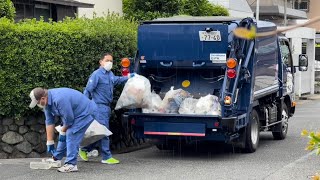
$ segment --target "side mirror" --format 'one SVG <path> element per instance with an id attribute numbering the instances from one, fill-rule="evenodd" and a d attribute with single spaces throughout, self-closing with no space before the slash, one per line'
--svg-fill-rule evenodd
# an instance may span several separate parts
<path id="1" fill-rule="evenodd" d="M 308 69 L 308 56 L 305 54 L 300 54 L 299 57 L 299 71 L 307 71 Z"/>

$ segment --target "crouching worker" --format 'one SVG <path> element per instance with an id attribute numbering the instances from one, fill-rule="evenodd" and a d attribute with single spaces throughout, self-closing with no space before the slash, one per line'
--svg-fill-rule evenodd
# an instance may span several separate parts
<path id="1" fill-rule="evenodd" d="M 73 172 L 78 171 L 77 164 L 77 157 L 80 144 L 84 136 L 85 132 L 88 128 L 94 119 L 92 115 L 96 108 L 96 104 L 80 92 L 76 90 L 68 88 L 64 88 L 46 89 L 38 87 L 32 90 L 30 94 L 31 101 L 30 108 L 37 106 L 44 109 L 46 120 L 47 144 L 47 148 L 48 152 L 52 153 L 54 158 L 61 160 L 64 154 L 63 153 L 66 146 L 66 158 L 64 166 L 58 168 L 58 172 Z M 60 116 L 63 126 L 59 136 L 58 151 L 55 150 L 54 145 L 54 128 L 55 130 L 54 117 L 56 116 Z"/>

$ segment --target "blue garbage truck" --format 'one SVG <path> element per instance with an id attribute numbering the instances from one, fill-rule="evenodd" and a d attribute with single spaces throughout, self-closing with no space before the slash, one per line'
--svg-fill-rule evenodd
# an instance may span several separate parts
<path id="1" fill-rule="evenodd" d="M 298 70 L 303 71 L 307 70 L 308 60 L 305 55 L 300 55 L 295 65 L 292 56 L 288 39 L 280 34 L 276 34 L 252 39 L 242 39 L 233 35 L 234 28 L 243 27 L 249 29 L 255 28 L 257 33 L 273 31 L 277 28 L 275 24 L 250 18 L 243 19 L 227 17 L 202 17 L 176 16 L 178 17 L 163 18 L 142 22 L 138 28 L 138 49 L 136 55 L 133 59 L 134 71 L 148 78 L 151 84 L 151 89 L 162 97 L 169 91 L 171 87 L 180 88 L 190 93 L 195 99 L 209 94 L 218 96 L 222 114 L 216 115 L 149 113 L 143 113 L 139 108 L 123 114 L 123 118 L 134 131 L 135 137 L 156 139 L 158 149 L 169 149 L 173 147 L 180 141 L 188 143 L 199 141 L 217 141 L 235 145 L 249 153 L 255 152 L 259 143 L 259 136 L 261 131 L 270 131 L 275 139 L 280 140 L 285 139 L 288 131 L 288 119 L 294 114 L 296 104 L 294 98 L 294 73 Z"/>

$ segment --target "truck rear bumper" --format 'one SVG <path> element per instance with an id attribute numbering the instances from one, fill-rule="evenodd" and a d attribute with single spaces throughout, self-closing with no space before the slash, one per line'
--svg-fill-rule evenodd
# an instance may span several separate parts
<path id="1" fill-rule="evenodd" d="M 128 122 L 132 127 L 134 129 L 135 133 L 138 138 L 155 138 L 157 139 L 165 137 L 174 138 L 183 137 L 187 137 L 196 138 L 202 140 L 211 140 L 226 141 L 226 139 L 231 139 L 228 137 L 235 133 L 238 123 L 238 117 L 222 118 L 219 116 L 209 116 L 205 115 L 201 116 L 197 115 L 166 114 L 156 114 L 134 113 L 128 113 L 124 115 L 124 120 Z"/>

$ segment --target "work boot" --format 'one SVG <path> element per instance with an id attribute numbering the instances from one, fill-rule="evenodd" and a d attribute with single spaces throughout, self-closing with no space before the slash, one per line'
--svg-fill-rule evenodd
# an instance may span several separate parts
<path id="1" fill-rule="evenodd" d="M 116 159 L 111 157 L 112 158 L 110 158 L 106 160 L 102 160 L 101 163 L 106 164 L 119 164 L 120 163 L 119 160 Z"/>
<path id="2" fill-rule="evenodd" d="M 78 153 L 80 157 L 83 161 L 88 161 L 88 157 L 87 152 L 83 150 L 80 148 Z"/>

